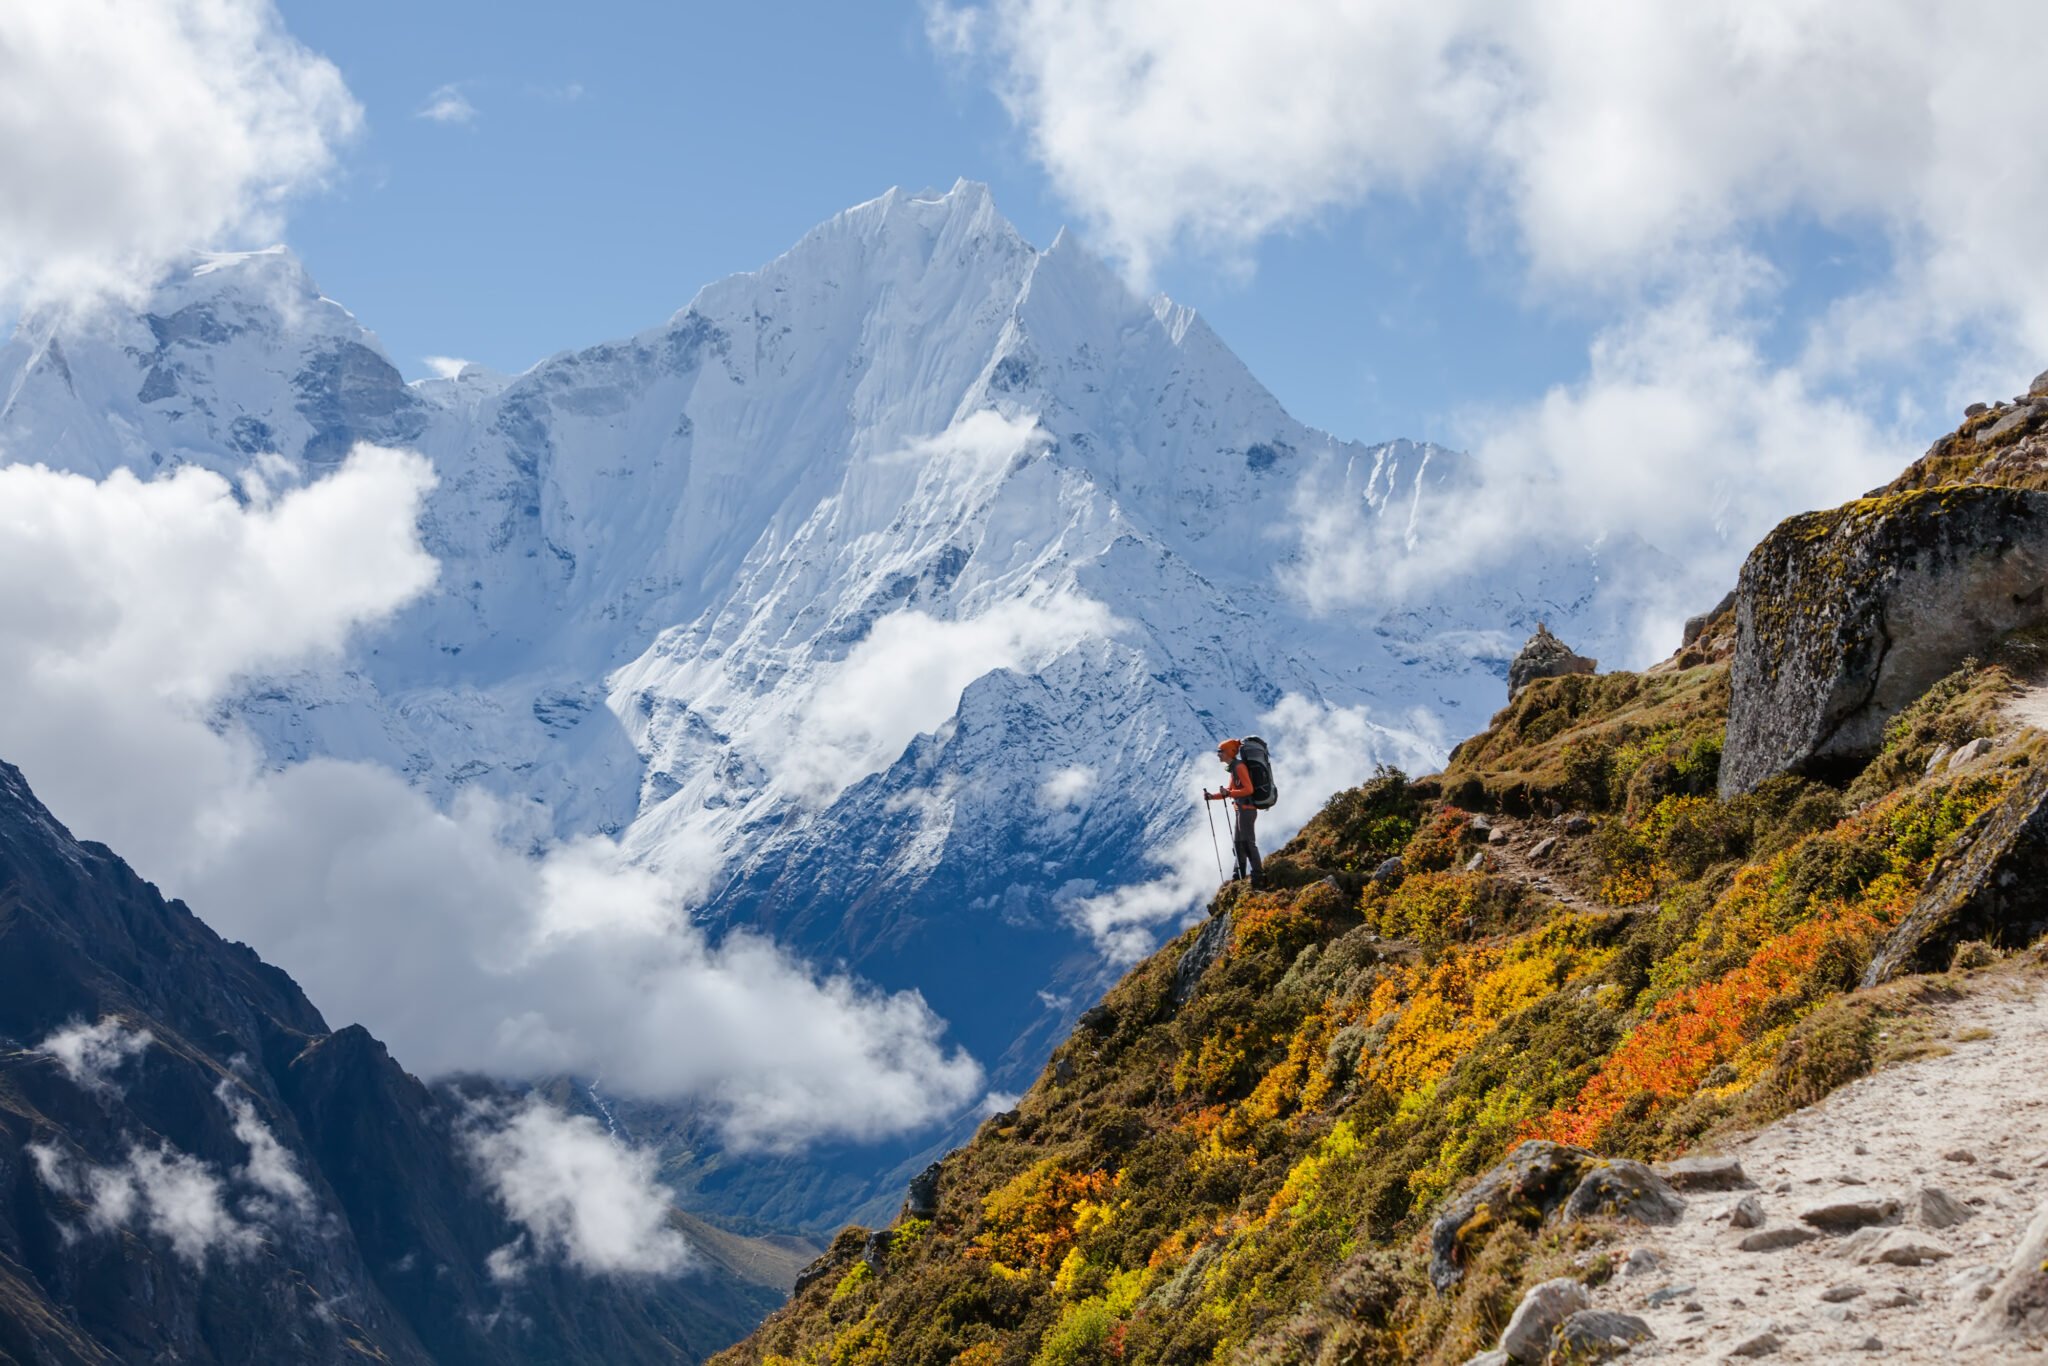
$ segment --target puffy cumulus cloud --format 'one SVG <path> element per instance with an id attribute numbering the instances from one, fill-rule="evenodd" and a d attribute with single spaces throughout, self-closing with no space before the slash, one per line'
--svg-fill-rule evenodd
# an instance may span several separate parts
<path id="1" fill-rule="evenodd" d="M 1859 215 L 1912 231 L 1914 258 L 1980 296 L 1988 284 L 1964 278 L 2008 263 L 2031 285 L 2048 287 L 2048 272 L 2026 227 L 2048 208 L 2048 177 L 2031 173 L 2031 134 L 2048 105 L 2032 82 L 1984 82 L 1978 58 L 1987 32 L 2011 41 L 2004 57 L 2021 65 L 2048 46 L 2021 0 L 1974 0 L 1935 9 L 1906 0 L 1768 7 L 1737 0 L 1617 10 L 1593 0 L 1529 7 L 1496 0 L 1328 0 L 1259 10 L 1219 0 L 989 0 L 985 5 L 934 5 L 932 33 L 942 47 L 984 60 L 1054 180 L 1102 227 L 1112 248 L 1140 267 L 1175 246 L 1239 246 L 1325 210 L 1452 175 L 1484 187 L 1487 214 L 1505 214 L 1539 271 L 1567 277 L 1634 273 L 1741 227 L 1801 211 L 1829 223 Z"/>
<path id="2" fill-rule="evenodd" d="M 417 457 L 360 447 L 336 474 L 299 486 L 274 465 L 240 492 L 197 470 L 145 483 L 120 473 L 100 483 L 28 467 L 0 467 L 0 575 L 20 590 L 0 597 L 0 746 L 56 812 L 85 836 L 104 840 L 228 937 L 244 940 L 293 973 L 330 1018 L 363 1021 L 418 1072 L 600 1073 L 632 1095 L 702 1099 L 736 1143 L 788 1148 L 824 1134 L 873 1138 L 966 1108 L 982 1089 L 979 1066 L 943 1041 L 944 1025 L 915 994 L 883 995 L 846 976 L 821 976 L 765 939 L 737 933 L 714 944 L 683 913 L 689 888 L 635 866 L 608 840 L 554 844 L 527 809 L 476 795 L 442 812 L 386 768 L 324 759 L 273 769 L 215 705 L 235 678 L 341 649 L 352 631 L 392 613 L 431 581 L 434 567 L 418 545 L 415 519 L 432 475 Z"/>
<path id="3" fill-rule="evenodd" d="M 2048 58 L 2048 34 L 2022 0 L 1972 0 L 1932 8 L 1909 0 L 1764 6 L 1743 0 L 1623 7 L 1583 0 L 1533 6 L 1490 0 L 1322 0 L 1274 8 L 1205 0 L 988 0 L 932 8 L 933 41 L 987 71 L 1055 182 L 1139 278 L 1168 253 L 1193 251 L 1246 260 L 1263 236 L 1391 197 L 1429 193 L 1467 210 L 1470 251 L 1524 273 L 1527 306 L 1594 320 L 1597 337 L 1583 371 L 1531 402 L 1461 416 L 1459 437 L 1479 458 L 1489 486 L 1469 510 L 1478 530 L 1437 537 L 1409 572 L 1432 576 L 1482 563 L 1492 547 L 1523 547 L 1545 518 L 1583 543 L 1636 528 L 1699 570 L 1691 606 L 1730 580 L 1736 559 L 1778 516 L 1853 495 L 1896 472 L 1926 434 L 1927 412 L 2019 388 L 2048 352 L 2048 265 L 2035 227 L 2048 213 L 2048 171 L 2030 145 L 2048 110 L 2043 84 L 1987 75 L 1982 46 L 1995 33 L 2004 72 Z M 1345 584 L 1401 572 L 1348 504 L 1306 491 L 1307 562 L 1345 597 Z M 1856 267 L 1801 266 L 1843 242 Z"/>
<path id="4" fill-rule="evenodd" d="M 534 1097 L 518 1106 L 479 1108 L 465 1136 L 469 1152 L 506 1214 L 524 1229 L 521 1238 L 491 1253 L 487 1267 L 495 1280 L 520 1279 L 534 1258 L 558 1259 L 589 1275 L 670 1275 L 689 1268 L 693 1260 L 690 1247 L 668 1220 L 675 1196 L 658 1182 L 656 1154 L 617 1142 L 587 1116 L 571 1116 Z"/>
<path id="5" fill-rule="evenodd" d="M 362 115 L 334 65 L 288 35 L 271 0 L 68 0 L 61 3 L 0 6 L 0 214 L 0 306 L 44 303 L 108 290 L 129 291 L 149 282 L 170 258 L 195 246 L 274 235 L 291 194 L 320 184 L 333 168 L 335 147 L 356 132 Z"/>
<path id="6" fill-rule="evenodd" d="M 1445 746 L 1437 719 L 1420 710 L 1392 720 L 1376 719 L 1367 706 L 1334 707 L 1298 694 L 1288 694 L 1258 720 L 1256 733 L 1269 742 L 1278 793 L 1276 805 L 1258 816 L 1257 831 L 1261 851 L 1274 851 L 1313 817 L 1333 795 L 1383 763 L 1414 770 L 1435 765 Z M 1155 948 L 1160 928 L 1180 923 L 1213 894 L 1220 876 L 1227 876 L 1232 862 L 1230 816 L 1222 803 L 1202 803 L 1198 793 L 1216 771 L 1209 761 L 1190 763 L 1184 781 L 1192 802 L 1210 808 L 1162 833 L 1159 876 L 1121 888 L 1076 899 L 1067 908 L 1068 917 L 1115 963 L 1135 962 Z"/>
<path id="7" fill-rule="evenodd" d="M 963 689 L 989 672 L 1011 668 L 1031 669 L 1082 641 L 1115 633 L 1122 625 L 1104 605 L 1079 593 L 1063 592 L 1038 601 L 1018 599 L 997 603 L 968 618 L 942 618 L 908 607 L 882 617 L 842 661 L 831 667 L 810 694 L 795 721 L 788 746 L 774 759 L 774 767 L 798 792 L 820 801 L 893 761 L 916 735 L 937 728 L 955 713 Z"/>
<path id="8" fill-rule="evenodd" d="M 236 675 L 337 651 L 355 627 L 382 619 L 432 583 L 437 564 L 420 546 L 414 526 L 419 503 L 435 482 L 431 466 L 415 453 L 359 445 L 337 472 L 317 485 L 272 495 L 270 483 L 282 476 L 274 463 L 246 479 L 240 495 L 219 475 L 192 466 L 147 482 L 122 469 L 102 481 L 32 465 L 0 466 L 0 576 L 12 586 L 0 604 L 0 638 L 14 655 L 10 666 L 57 687 L 117 679 L 167 699 L 193 704 L 216 696 Z"/>
<path id="9" fill-rule="evenodd" d="M 252 1251 L 261 1239 L 256 1229 L 236 1218 L 227 1205 L 225 1183 L 209 1165 L 168 1145 L 153 1147 L 132 1144 L 122 1162 L 106 1167 L 70 1155 L 51 1144 L 30 1144 L 27 1149 L 42 1184 L 81 1203 L 88 1229 L 101 1233 L 127 1229 L 167 1240 L 176 1256 L 200 1268 L 215 1251 L 231 1259 Z"/>
<path id="10" fill-rule="evenodd" d="M 1635 644 L 1643 659 L 1667 653 L 1676 639 L 1672 623 L 1712 601 L 1733 582 L 1735 560 L 1775 521 L 1792 511 L 1831 503 L 1887 480 L 1899 469 L 1908 441 L 1900 415 L 1876 415 L 1854 395 L 1832 391 L 1798 367 L 1774 366 L 1763 353 L 1756 320 L 1745 312 L 1766 272 L 1755 260 L 1735 259 L 1713 280 L 1679 292 L 1607 329 L 1594 342 L 1584 378 L 1555 386 L 1530 405 L 1468 416 L 1465 437 L 1487 474 L 1483 481 L 1434 494 L 1429 514 L 1418 526 L 1373 514 L 1356 485 L 1357 473 L 1334 462 L 1309 473 L 1294 492 L 1300 557 L 1282 571 L 1289 584 L 1314 607 L 1329 610 L 1442 591 L 1448 576 L 1499 571 L 1525 554 L 1532 537 L 1550 533 L 1586 546 L 1623 534 L 1688 555 L 1656 564 L 1656 582 L 1613 585 L 1633 594 L 1644 635 Z"/>
<path id="11" fill-rule="evenodd" d="M 154 1041 L 154 1035 L 146 1029 L 131 1030 L 117 1016 L 108 1016 L 95 1023 L 76 1022 L 54 1032 L 33 1046 L 33 1050 L 54 1057 L 70 1079 L 87 1090 L 108 1093 L 116 1088 L 111 1077 L 128 1059 L 144 1052 Z"/>

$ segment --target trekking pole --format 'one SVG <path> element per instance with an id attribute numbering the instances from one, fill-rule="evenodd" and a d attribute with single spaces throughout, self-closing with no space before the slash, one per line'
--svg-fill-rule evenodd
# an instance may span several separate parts
<path id="1" fill-rule="evenodd" d="M 1208 818 L 1212 839 L 1212 849 L 1214 853 L 1219 876 L 1219 882 L 1224 880 L 1223 866 L 1220 855 L 1220 844 L 1217 838 L 1213 815 L 1213 808 L 1205 793 L 1204 798 L 1204 805 Z"/>

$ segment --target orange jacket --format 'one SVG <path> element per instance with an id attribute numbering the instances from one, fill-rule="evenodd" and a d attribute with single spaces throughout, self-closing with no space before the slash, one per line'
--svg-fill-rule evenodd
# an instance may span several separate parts
<path id="1" fill-rule="evenodd" d="M 1235 798 L 1240 806 L 1248 805 L 1253 794 L 1254 787 L 1247 765 L 1241 760 L 1233 765 L 1231 787 L 1221 790 L 1215 795 L 1219 798 Z"/>

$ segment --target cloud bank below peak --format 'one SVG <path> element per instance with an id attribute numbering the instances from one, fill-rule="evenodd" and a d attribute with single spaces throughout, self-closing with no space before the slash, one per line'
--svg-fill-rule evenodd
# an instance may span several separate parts
<path id="1" fill-rule="evenodd" d="M 434 473 L 413 453 L 360 445 L 334 474 L 297 484 L 278 460 L 240 489 L 196 467 L 145 483 L 121 472 L 101 481 L 20 464 L 0 469 L 0 574 L 30 590 L 0 600 L 0 747 L 68 824 L 114 848 L 229 937 L 243 939 L 294 975 L 331 1018 L 364 1022 L 420 1073 L 600 1074 L 617 1093 L 703 1102 L 735 1145 L 787 1149 L 823 1136 L 875 1139 L 960 1110 L 981 1093 L 981 1068 L 943 1041 L 945 1025 L 915 993 L 886 995 L 842 974 L 822 976 L 766 938 L 737 932 L 714 944 L 684 914 L 690 888 L 634 865 L 607 839 L 555 842 L 520 805 L 475 796 L 443 812 L 392 769 L 325 758 L 273 768 L 217 705 L 239 679 L 332 656 L 432 584 L 437 565 L 420 546 L 416 522 Z M 92 1026 L 46 1045 L 67 1066 L 98 1081 L 116 1072 L 123 1054 Z"/>

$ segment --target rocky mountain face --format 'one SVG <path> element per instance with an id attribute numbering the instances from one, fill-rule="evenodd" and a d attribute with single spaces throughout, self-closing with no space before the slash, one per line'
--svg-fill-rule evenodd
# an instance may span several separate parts
<path id="1" fill-rule="evenodd" d="M 979 185 L 939 194 L 891 194 L 835 217 L 760 271 L 712 284 L 664 325 L 504 376 L 471 367 L 453 378 L 406 384 L 371 334 L 283 251 L 204 259 L 171 278 L 137 315 L 62 325 L 33 319 L 0 354 L 0 453 L 96 475 L 198 464 L 237 478 L 274 454 L 315 475 L 361 440 L 409 445 L 431 457 L 439 477 L 422 529 L 442 569 L 437 589 L 373 636 L 346 669 L 256 680 L 225 710 L 283 764 L 319 754 L 384 762 L 445 801 L 476 787 L 519 799 L 558 835 L 606 833 L 695 889 L 707 922 L 764 927 L 815 960 L 846 963 L 885 987 L 917 987 L 1003 1082 L 1027 1073 L 1105 977 L 1096 897 L 1150 881 L 1201 817 L 1191 791 L 1217 737 L 1256 728 L 1295 775 L 1326 752 L 1344 719 L 1346 763 L 1427 765 L 1490 709 L 1514 640 L 1536 620 L 1613 622 L 1591 608 L 1647 551 L 1566 547 L 1523 554 L 1513 576 L 1446 576 L 1421 597 L 1366 596 L 1340 611 L 1309 600 L 1330 587 L 1306 530 L 1314 514 L 1344 518 L 1340 546 L 1398 557 L 1430 537 L 1439 507 L 1476 475 L 1457 453 L 1409 442 L 1348 444 L 1294 422 L 1191 310 L 1134 296 L 1069 236 L 1036 250 L 999 215 Z"/>
<path id="2" fill-rule="evenodd" d="M 1734 597 L 1689 625 L 1683 647 L 1649 670 L 1535 677 L 1434 776 L 1383 771 L 1332 800 L 1268 865 L 1265 885 L 1219 890 L 1208 920 L 1133 969 L 1060 1045 L 1030 1091 L 938 1166 L 885 1227 L 847 1229 L 762 1330 L 718 1359 L 729 1366 L 883 1360 L 914 1366 L 1052 1366 L 1081 1362 L 1506 1363 L 1604 1360 L 1623 1353 L 1834 1361 L 1871 1349 L 1922 1362 L 2012 1360 L 2047 1343 L 2040 1135 L 1990 1115 L 2047 1105 L 2035 1056 L 2048 996 L 2041 770 L 2048 761 L 2048 617 L 2020 583 L 2028 500 L 1982 479 L 1971 489 L 1939 483 L 1788 521 L 1757 549 Z M 1816 701 L 1855 659 L 1880 681 L 1824 722 Z M 1813 763 L 1819 728 L 1852 713 L 1859 738 Z M 1882 658 L 1865 659 L 1853 621 L 1882 623 Z M 1998 1158 L 1941 1147 L 1975 1125 Z M 1744 1157 L 1670 1160 L 1727 1144 Z M 1798 1110 L 1800 1124 L 1741 1138 Z"/>
<path id="3" fill-rule="evenodd" d="M 492 1256 L 518 1244 L 523 1231 L 493 1194 L 463 1137 L 490 1088 L 433 1091 L 405 1072 L 362 1027 L 332 1031 L 290 978 L 244 946 L 223 941 L 179 902 L 166 902 L 105 847 L 77 842 L 35 799 L 17 770 L 0 763 L 0 1358 L 19 1363 L 184 1362 L 691 1362 L 740 1335 L 780 1298 L 774 1269 L 742 1267 L 744 1247 L 700 1240 L 699 1268 L 685 1276 L 610 1279 L 538 1262 L 511 1280 Z"/>

